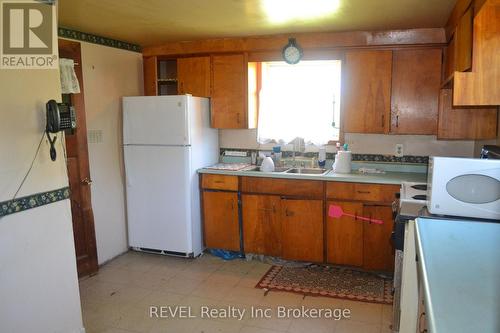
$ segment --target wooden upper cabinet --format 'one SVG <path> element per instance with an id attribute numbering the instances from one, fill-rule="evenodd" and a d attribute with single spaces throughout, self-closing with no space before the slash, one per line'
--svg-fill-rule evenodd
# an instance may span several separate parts
<path id="1" fill-rule="evenodd" d="M 143 57 L 143 66 L 144 74 L 143 72 L 144 82 L 144 94 L 147 96 L 154 96 L 158 95 L 158 84 L 157 80 L 158 74 L 158 68 L 157 59 L 156 55 L 151 57 Z"/>
<path id="2" fill-rule="evenodd" d="M 436 134 L 437 130 L 438 103 L 441 78 L 441 49 L 423 49 L 419 50 L 398 50 L 393 52 L 392 94 L 391 95 L 391 133 L 398 134 Z"/>
<path id="3" fill-rule="evenodd" d="M 343 96 L 342 100 L 343 110 L 343 120 L 344 132 L 359 133 L 388 133 L 391 96 L 392 51 L 379 51 L 364 50 L 360 51 L 348 51 L 345 56 L 344 69 Z"/>
<path id="4" fill-rule="evenodd" d="M 247 86 L 247 79 L 248 75 L 247 60 L 245 54 L 230 54 L 228 55 L 213 55 L 211 59 L 212 69 L 211 114 L 211 125 L 215 128 L 232 128 L 239 129 L 248 128 L 249 123 L 248 118 L 247 95 L 248 91 Z"/>
<path id="5" fill-rule="evenodd" d="M 211 86 L 210 81 L 211 72 L 210 67 L 210 56 L 204 56 L 202 57 L 197 57 L 177 58 L 177 70 L 178 88 L 179 94 L 189 94 L 200 97 L 210 97 L 210 90 Z"/>
<path id="6" fill-rule="evenodd" d="M 493 106 L 500 105 L 500 37 L 500 1 L 496 0 L 486 0 L 474 17 L 473 22 L 472 51 L 472 68 L 471 72 L 457 72 L 454 74 L 453 87 L 453 106 Z"/>
<path id="7" fill-rule="evenodd" d="M 438 126 L 438 131 L 437 135 L 438 139 L 453 139 L 474 140 L 495 139 L 497 136 L 498 112 L 497 107 L 484 108 L 456 107 L 452 106 L 452 89 L 442 89 L 440 92 Z"/>
<path id="8" fill-rule="evenodd" d="M 393 271 L 394 267 L 394 249 L 391 240 L 391 235 L 393 228 L 392 206 L 369 205 L 365 205 L 363 211 L 364 216 L 377 219 L 384 221 L 384 224 L 375 224 L 363 222 L 363 268 L 368 270 L 385 271 Z"/>
<path id="9" fill-rule="evenodd" d="M 456 28 L 454 37 L 455 41 L 455 46 L 456 50 L 454 56 L 455 54 L 455 70 L 462 72 L 470 70 L 472 66 L 472 50 L 473 8 L 472 4 L 468 9 L 462 16 L 459 20 Z"/>
<path id="10" fill-rule="evenodd" d="M 347 216 L 343 216 L 339 218 L 333 218 L 328 216 L 328 210 L 330 205 L 336 205 L 341 206 L 344 212 L 358 216 L 363 216 L 363 204 L 359 202 L 338 202 L 328 201 L 326 210 L 327 216 L 326 232 L 327 252 L 327 262 L 335 264 L 354 266 L 363 266 L 363 221 L 356 220 L 355 218 Z"/>
<path id="11" fill-rule="evenodd" d="M 224 250 L 240 251 L 240 240 L 238 212 L 238 198 L 237 193 L 231 192 L 221 192 L 203 191 L 203 198 L 204 240 L 207 248 L 226 249 Z"/>
<path id="12" fill-rule="evenodd" d="M 282 252 L 283 259 L 317 262 L 323 262 L 323 200 L 309 200 L 281 199 Z"/>
<path id="13" fill-rule="evenodd" d="M 261 254 L 280 257 L 281 255 L 281 221 L 280 217 L 281 211 L 281 199 L 279 196 L 267 195 L 242 195 L 242 202 L 243 237 L 244 251 L 247 253 Z"/>

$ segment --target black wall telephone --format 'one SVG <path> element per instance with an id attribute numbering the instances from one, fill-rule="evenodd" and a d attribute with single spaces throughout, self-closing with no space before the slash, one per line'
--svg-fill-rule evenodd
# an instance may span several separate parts
<path id="1" fill-rule="evenodd" d="M 55 134 L 63 130 L 74 130 L 76 127 L 76 117 L 74 107 L 67 104 L 62 103 L 58 103 L 54 100 L 49 100 L 46 104 L 46 134 L 48 139 L 50 143 L 50 156 L 52 161 L 55 161 L 57 156 L 56 151 L 54 145 L 57 138 L 55 135 L 52 139 L 49 134 L 51 133 Z"/>

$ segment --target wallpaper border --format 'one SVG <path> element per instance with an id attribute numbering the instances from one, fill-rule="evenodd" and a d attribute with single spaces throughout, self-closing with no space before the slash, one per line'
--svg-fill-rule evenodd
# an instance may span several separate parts
<path id="1" fill-rule="evenodd" d="M 141 53 L 141 47 L 138 45 L 122 41 L 100 36 L 71 29 L 63 27 L 58 27 L 58 35 L 59 37 L 72 39 L 101 45 L 131 51 Z"/>
<path id="2" fill-rule="evenodd" d="M 0 217 L 6 216 L 12 214 L 38 207 L 64 200 L 70 198 L 70 191 L 69 187 L 64 187 L 59 189 L 33 194 L 27 196 L 1 202 L 0 203 Z"/>

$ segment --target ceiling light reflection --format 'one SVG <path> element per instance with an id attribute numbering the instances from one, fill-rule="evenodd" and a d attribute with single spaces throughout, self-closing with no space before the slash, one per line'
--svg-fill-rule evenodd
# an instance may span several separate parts
<path id="1" fill-rule="evenodd" d="M 278 23 L 283 23 L 289 21 L 300 19 L 312 19 L 317 18 L 331 14 L 337 11 L 340 5 L 340 0 L 261 0 L 261 5 L 264 12 L 271 22 Z"/>

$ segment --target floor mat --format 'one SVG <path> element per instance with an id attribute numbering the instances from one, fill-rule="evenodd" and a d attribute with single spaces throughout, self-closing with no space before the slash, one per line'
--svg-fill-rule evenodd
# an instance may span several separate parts
<path id="1" fill-rule="evenodd" d="M 272 266 L 259 282 L 256 286 L 256 288 L 297 293 L 306 295 L 321 296 L 384 304 L 392 304 L 393 299 L 392 294 L 392 279 L 384 278 L 375 274 L 342 267 L 311 265 L 306 267 L 298 267 Z"/>

